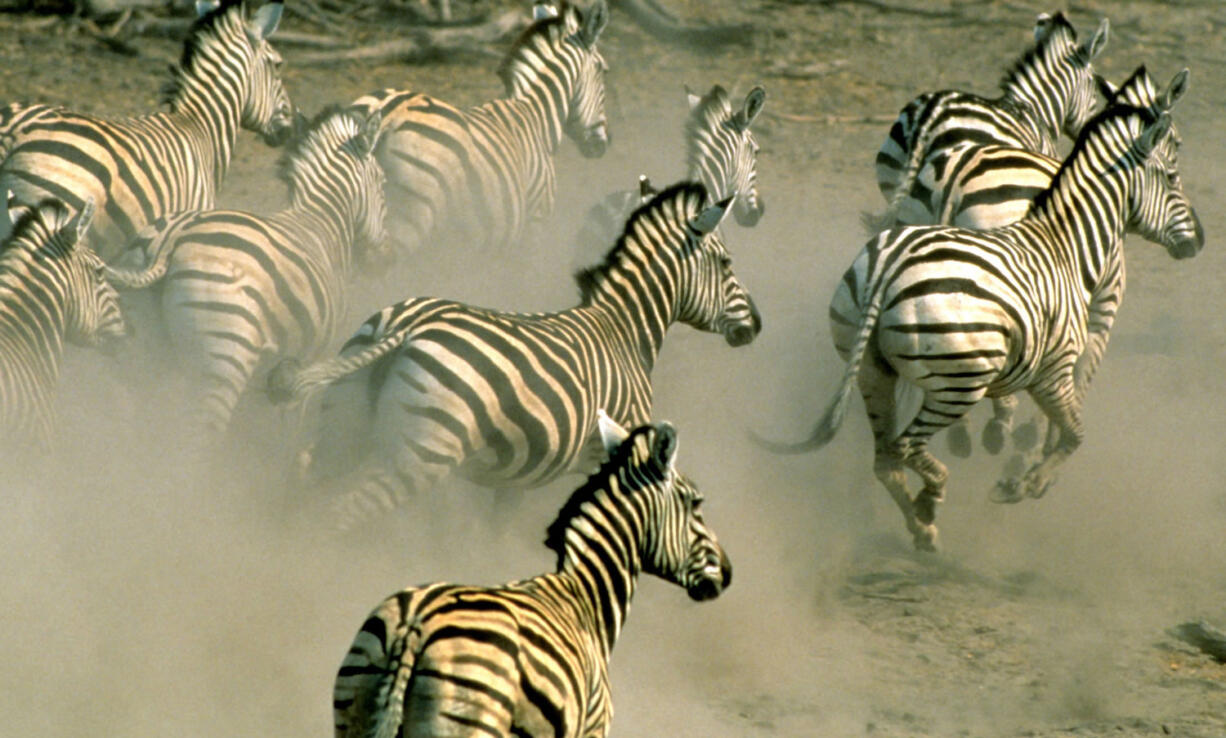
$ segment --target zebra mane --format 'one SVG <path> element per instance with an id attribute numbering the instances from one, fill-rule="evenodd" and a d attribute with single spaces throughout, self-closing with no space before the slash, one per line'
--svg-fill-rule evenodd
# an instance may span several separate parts
<path id="1" fill-rule="evenodd" d="M 1114 95 L 1106 102 L 1107 107 L 1117 104 L 1125 104 L 1139 106 L 1150 106 L 1157 98 L 1157 89 L 1144 64 L 1136 69 L 1116 90 Z"/>
<path id="2" fill-rule="evenodd" d="M 243 9 L 247 0 L 221 0 L 217 7 L 194 21 L 188 32 L 179 63 L 169 67 L 171 79 L 164 84 L 160 92 L 160 104 L 171 104 L 183 89 L 185 80 L 190 77 L 194 69 L 195 60 L 207 45 L 209 40 L 228 32 L 223 25 L 238 14 L 238 24 L 241 28 Z"/>
<path id="3" fill-rule="evenodd" d="M 1020 79 L 1024 70 L 1033 66 L 1036 61 L 1044 56 L 1052 45 L 1058 43 L 1065 43 L 1075 51 L 1077 60 L 1084 64 L 1090 62 L 1083 50 L 1076 45 L 1076 30 L 1061 12 L 1057 12 L 1051 17 L 1052 31 L 1026 51 L 1003 75 L 1000 85 L 1002 89 L 1007 89 Z"/>
<path id="4" fill-rule="evenodd" d="M 601 491 L 610 489 L 607 480 L 616 475 L 618 470 L 627 465 L 639 444 L 639 440 L 655 430 L 654 426 L 646 425 L 634 429 L 597 471 L 590 475 L 584 483 L 572 493 L 560 510 L 557 517 L 548 527 L 544 544 L 558 555 L 557 568 L 560 569 L 565 555 L 566 541 L 566 533 L 571 523 L 580 513 L 583 505 L 594 500 Z"/>
<path id="5" fill-rule="evenodd" d="M 1099 112 L 1084 126 L 1071 150 L 1052 179 L 1047 189 L 1039 193 L 1032 201 L 1029 212 L 1035 212 L 1044 207 L 1054 191 L 1087 146 L 1090 139 L 1098 136 L 1100 129 L 1106 128 L 1116 121 L 1135 115 L 1140 115 L 1143 126 L 1148 126 L 1157 121 L 1158 117 L 1153 110 L 1124 103 L 1116 103 Z"/>
<path id="6" fill-rule="evenodd" d="M 23 212 L 13 224 L 10 233 L 0 244 L 0 258 L 18 250 L 17 243 L 33 241 L 39 250 L 49 250 L 54 256 L 66 256 L 70 249 L 64 249 L 60 240 L 54 237 L 66 224 L 73 214 L 60 200 L 53 198 L 42 199 L 35 207 L 22 207 Z M 40 225 L 52 237 L 44 239 L 31 239 L 32 234 Z"/>
<path id="7" fill-rule="evenodd" d="M 579 270 L 573 276 L 580 290 L 581 304 L 588 305 L 597 288 L 605 278 L 621 261 L 622 253 L 626 250 L 630 235 L 634 233 L 640 220 L 649 220 L 657 218 L 665 203 L 680 199 L 685 202 L 685 214 L 676 217 L 688 219 L 696 215 L 703 204 L 707 202 L 708 194 L 706 188 L 700 182 L 684 181 L 670 186 L 658 193 L 648 202 L 638 207 L 628 218 L 621 234 L 614 245 L 599 264 Z"/>
<path id="8" fill-rule="evenodd" d="M 359 135 L 362 126 L 357 111 L 339 104 L 329 104 L 317 113 L 310 121 L 300 125 L 296 124 L 294 136 L 287 144 L 278 162 L 277 175 L 291 190 L 294 186 L 294 174 L 300 162 L 326 156 Z"/>
<path id="9" fill-rule="evenodd" d="M 511 69 L 521 58 L 522 51 L 532 43 L 537 36 L 546 35 L 550 43 L 556 43 L 565 32 L 567 23 L 577 24 L 579 20 L 576 16 L 578 12 L 577 7 L 565 0 L 561 1 L 556 15 L 536 20 L 527 27 L 515 40 L 497 68 L 496 73 L 506 89 L 510 91 L 512 82 Z"/>
<path id="10" fill-rule="evenodd" d="M 727 92 L 721 85 L 715 84 L 691 110 L 687 116 L 684 128 L 687 151 L 687 165 L 692 166 L 694 158 L 702 153 L 697 144 L 698 137 L 701 132 L 715 128 L 731 119 L 734 114 Z"/>

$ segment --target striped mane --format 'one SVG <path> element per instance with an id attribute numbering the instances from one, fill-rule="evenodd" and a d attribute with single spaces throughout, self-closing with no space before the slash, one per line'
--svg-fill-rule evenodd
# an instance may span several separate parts
<path id="1" fill-rule="evenodd" d="M 195 20 L 189 29 L 179 63 L 169 67 L 171 78 L 160 90 L 160 104 L 173 104 L 186 85 L 186 81 L 194 76 L 197 58 L 201 56 L 209 46 L 222 36 L 234 33 L 236 28 L 241 31 L 247 0 L 220 0 L 218 7 Z"/>
<path id="2" fill-rule="evenodd" d="M 564 0 L 560 4 L 557 15 L 534 21 L 515 40 L 497 68 L 496 73 L 507 91 L 511 92 L 512 78 L 511 69 L 519 63 L 524 63 L 539 38 L 547 45 L 557 45 L 562 39 L 568 28 L 577 29 L 581 23 L 576 6 Z"/>
<path id="3" fill-rule="evenodd" d="M 623 254 L 628 248 L 629 236 L 636 231 L 640 220 L 656 220 L 666 204 L 680 198 L 684 200 L 686 220 L 696 215 L 708 197 L 707 190 L 701 183 L 684 181 L 670 186 L 657 194 L 647 203 L 638 207 L 628 218 L 621 234 L 614 245 L 606 254 L 601 263 L 581 270 L 575 273 L 574 277 L 580 290 L 581 304 L 588 305 L 598 285 L 602 283 L 607 275 L 620 264 Z"/>
<path id="4" fill-rule="evenodd" d="M 1054 45 L 1060 44 L 1065 53 L 1072 52 L 1076 62 L 1083 66 L 1087 65 L 1090 61 L 1084 49 L 1076 45 L 1076 31 L 1061 11 L 1052 15 L 1051 22 L 1054 27 L 1052 31 L 1026 51 L 1005 73 L 1000 83 L 1001 89 L 1007 89 L 1022 80 L 1024 71 L 1035 65 L 1037 60 L 1047 55 Z"/>
<path id="5" fill-rule="evenodd" d="M 332 158 L 335 152 L 346 145 L 360 134 L 361 124 L 357 117 L 359 112 L 338 104 L 330 104 L 324 108 L 302 127 L 286 145 L 277 167 L 277 175 L 289 188 L 292 197 L 296 186 L 297 174 L 304 170 L 317 170 L 321 168 L 321 163 Z"/>
<path id="6" fill-rule="evenodd" d="M 1123 103 L 1119 103 L 1110 106 L 1093 117 L 1082 130 L 1068 155 L 1052 179 L 1050 186 L 1035 197 L 1029 211 L 1036 212 L 1044 207 L 1066 174 L 1088 145 L 1089 139 L 1098 137 L 1100 129 L 1108 128 L 1117 120 L 1121 120 L 1134 115 L 1140 115 L 1143 126 L 1149 126 L 1157 120 L 1157 116 L 1149 109 L 1136 107 Z"/>
<path id="7" fill-rule="evenodd" d="M 544 544 L 558 555 L 557 568 L 561 568 L 564 559 L 566 547 L 566 534 L 572 521 L 579 516 L 584 505 L 594 500 L 603 491 L 611 489 L 607 481 L 617 475 L 619 469 L 629 466 L 632 462 L 632 457 L 642 445 L 640 441 L 654 431 L 653 426 L 642 426 L 632 431 L 625 441 L 620 444 L 611 457 L 603 462 L 598 471 L 594 472 L 579 488 L 575 490 L 560 510 L 557 517 L 548 527 Z"/>

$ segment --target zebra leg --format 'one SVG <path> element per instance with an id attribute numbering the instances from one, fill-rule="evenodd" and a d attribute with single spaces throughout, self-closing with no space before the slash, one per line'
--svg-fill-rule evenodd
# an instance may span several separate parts
<path id="1" fill-rule="evenodd" d="M 1055 480 L 1057 467 L 1072 454 L 1081 443 L 1084 434 L 1079 403 L 1075 400 L 1072 376 L 1057 386 L 1067 391 L 1037 394 L 1032 392 L 1032 396 L 1052 425 L 1041 459 L 1020 476 L 1001 480 L 997 486 L 999 493 L 993 497 L 994 501 L 1014 502 L 1022 496 L 1038 498 L 1045 494 Z"/>
<path id="2" fill-rule="evenodd" d="M 928 451 L 925 442 L 912 444 L 910 453 L 905 457 L 905 465 L 917 473 L 923 481 L 923 487 L 916 495 L 913 503 L 916 519 L 920 524 L 932 526 L 935 519 L 936 504 L 944 501 L 944 492 L 948 474 L 947 468 Z"/>
<path id="3" fill-rule="evenodd" d="M 982 434 L 982 443 L 985 449 L 992 455 L 998 455 L 1004 446 L 1005 439 L 1012 427 L 1015 414 L 1018 404 L 1018 399 L 1013 394 L 999 397 L 992 398 L 992 403 L 994 416 L 985 427 Z"/>
<path id="4" fill-rule="evenodd" d="M 899 445 L 892 440 L 895 408 L 895 398 L 894 385 L 898 380 L 896 375 L 888 375 L 874 364 L 866 362 L 861 370 L 860 383 L 868 417 L 875 439 L 874 473 L 893 499 L 902 514 L 908 531 L 912 534 L 915 547 L 919 550 L 935 551 L 937 544 L 937 528 L 930 523 L 922 523 L 918 520 L 914 503 L 906 482 L 906 469 Z"/>

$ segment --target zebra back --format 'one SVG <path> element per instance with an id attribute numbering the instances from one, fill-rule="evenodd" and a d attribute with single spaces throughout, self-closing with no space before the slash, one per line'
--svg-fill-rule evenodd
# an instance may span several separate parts
<path id="1" fill-rule="evenodd" d="M 84 241 L 95 211 L 89 200 L 74 213 L 55 200 L 46 200 L 31 208 L 16 205 L 10 198 L 9 207 L 0 208 L 0 307 L 0 426 L 5 430 L 0 445 L 50 444 L 53 423 L 52 394 L 65 341 L 84 346 L 100 346 L 126 337 L 127 329 L 115 291 L 102 276 L 103 264 Z"/>
<path id="2" fill-rule="evenodd" d="M 576 141 L 583 156 L 602 156 L 609 143 L 605 101 L 605 62 L 596 45 L 608 19 L 605 0 L 599 0 L 586 11 L 564 2 L 557 15 L 538 18 L 514 43 L 498 69 L 507 95 L 465 111 L 421 93 L 386 89 L 359 98 L 353 105 L 382 112 L 384 133 L 378 157 L 388 176 L 393 235 L 404 250 L 413 250 L 432 239 L 442 237 L 479 246 L 510 246 L 519 242 L 527 225 L 553 213 L 556 195 L 556 175 L 553 156 L 564 135 Z"/>
<path id="3" fill-rule="evenodd" d="M 1034 31 L 1035 45 L 1016 62 L 1002 80 L 1002 96 L 992 100 L 952 89 L 918 96 L 900 112 L 876 157 L 877 182 L 888 204 L 882 216 L 865 215 L 865 225 L 874 233 L 899 223 L 909 223 L 909 211 L 923 208 L 909 203 L 917 175 L 928 160 L 963 146 L 1005 145 L 1055 157 L 1055 143 L 1061 131 L 1074 137 L 1097 108 L 1097 85 L 1091 62 L 1106 47 L 1109 25 L 1104 18 L 1094 36 L 1084 44 L 1077 44 L 1075 31 L 1062 13 L 1039 14 Z"/>
<path id="4" fill-rule="evenodd" d="M 642 426 L 627 433 L 605 417 L 599 427 L 609 459 L 571 495 L 548 530 L 546 544 L 558 554 L 557 572 L 494 587 L 436 584 L 406 589 L 385 599 L 364 622 L 338 669 L 333 698 L 337 737 L 445 735 L 474 730 L 493 735 L 607 736 L 613 714 L 608 673 L 608 657 L 626 620 L 640 571 L 654 574 L 685 588 L 695 600 L 716 598 L 731 583 L 731 563 L 701 514 L 702 495 L 676 468 L 676 433 L 668 423 Z"/>
<path id="5" fill-rule="evenodd" d="M 261 366 L 282 356 L 315 357 L 336 335 L 345 313 L 346 286 L 354 262 L 376 264 L 386 259 L 384 176 L 374 156 L 380 121 L 377 115 L 332 106 L 303 127 L 282 158 L 280 173 L 289 191 L 289 207 L 267 217 L 240 211 L 193 211 L 160 221 L 161 228 L 141 235 L 147 266 L 140 271 L 110 270 L 109 278 L 124 287 L 144 287 L 161 280 L 161 314 L 186 366 L 204 375 L 203 423 L 215 431 L 223 430 L 248 381 Z"/>
<path id="6" fill-rule="evenodd" d="M 198 3 L 201 14 L 190 30 L 178 65 L 173 66 L 162 96 L 170 110 L 132 118 L 105 118 L 75 113 L 63 107 L 13 105 L 0 121 L 0 145 L 7 154 L 0 166 L 0 187 L 11 189 L 24 204 L 53 196 L 74 211 L 92 197 L 98 211 L 90 238 L 98 254 L 111 261 L 143 226 L 170 212 L 213 207 L 218 188 L 228 168 L 240 127 L 255 130 L 270 144 L 281 143 L 290 131 L 292 109 L 281 79 L 282 57 L 266 42 L 280 19 L 282 3 L 274 0 L 253 12 L 249 0 L 226 0 L 220 4 Z"/>

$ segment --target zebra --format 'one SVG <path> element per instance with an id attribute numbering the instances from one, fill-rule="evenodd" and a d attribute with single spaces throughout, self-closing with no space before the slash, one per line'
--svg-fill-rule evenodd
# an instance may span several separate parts
<path id="1" fill-rule="evenodd" d="M 764 106 L 766 92 L 762 86 L 755 86 L 746 96 L 742 106 L 734 111 L 726 89 L 716 84 L 704 95 L 700 96 L 686 89 L 689 112 L 684 126 L 688 179 L 702 182 L 716 201 L 737 194 L 733 213 L 740 226 L 755 226 L 765 211 L 765 203 L 757 188 L 757 156 L 760 148 L 750 128 Z M 641 186 L 639 194 L 631 190 L 613 192 L 591 207 L 585 217 L 576 240 L 580 254 L 605 246 L 619 234 L 626 219 L 643 201 Z"/>
<path id="2" fill-rule="evenodd" d="M 414 493 L 423 493 L 453 469 L 472 482 L 498 489 L 539 487 L 569 470 L 588 470 L 586 449 L 599 407 L 616 421 L 633 427 L 649 421 L 652 403 L 651 373 L 669 326 L 676 321 L 722 335 L 732 347 L 750 343 L 761 329 L 761 319 L 748 292 L 733 272 L 731 256 L 715 229 L 731 207 L 730 199 L 707 206 L 708 191 L 699 183 L 683 182 L 667 188 L 634 213 L 603 262 L 576 274 L 582 300 L 578 306 L 555 313 L 518 314 L 484 309 L 442 299 L 416 298 L 394 304 L 371 316 L 342 348 L 339 357 L 303 368 L 285 361 L 269 376 L 269 394 L 274 401 L 303 401 L 325 387 L 318 425 L 320 438 L 305 458 L 313 480 L 339 476 L 367 454 L 374 457 L 333 508 L 338 528 L 344 529 Z"/>
<path id="3" fill-rule="evenodd" d="M 108 346 L 126 337 L 129 329 L 121 312 L 117 292 L 104 280 L 102 260 L 89 248 L 85 237 L 95 213 L 94 203 L 88 199 L 74 212 L 50 198 L 30 208 L 17 204 L 9 192 L 8 206 L 0 209 L 0 429 L 0 447 L 16 449 L 35 448 L 50 449 L 54 432 L 53 397 L 65 341 L 84 346 Z"/>
<path id="4" fill-rule="evenodd" d="M 528 736 L 608 736 L 613 715 L 608 661 L 626 620 L 639 573 L 647 572 L 684 588 L 692 599 L 700 602 L 718 597 L 731 583 L 731 562 L 701 514 L 702 493 L 676 467 L 677 434 L 667 422 L 641 426 L 628 433 L 602 415 L 598 426 L 608 458 L 570 497 L 548 529 L 546 544 L 557 556 L 557 571 L 491 588 L 440 583 L 405 589 L 386 598 L 365 620 L 338 669 L 333 696 L 336 738 L 367 736 L 505 735 Z"/>
<path id="5" fill-rule="evenodd" d="M 298 120 L 299 131 L 289 144 L 280 164 L 280 175 L 289 189 L 289 207 L 269 216 L 226 210 L 187 211 L 157 222 L 133 242 L 144 252 L 146 267 L 137 271 L 110 267 L 107 277 L 126 290 L 162 283 L 158 301 L 162 319 L 184 365 L 203 374 L 202 426 L 215 438 L 227 427 L 236 404 L 254 373 L 281 356 L 315 357 L 338 336 L 345 313 L 346 282 L 356 258 L 377 266 L 390 252 L 385 229 L 384 175 L 373 155 L 380 126 L 379 115 L 333 107 L 326 108 L 309 123 Z"/>
<path id="6" fill-rule="evenodd" d="M 931 194 L 925 205 L 923 223 L 937 223 L 984 230 L 1014 223 L 1026 214 L 1035 196 L 1047 189 L 1060 165 L 1059 161 L 1043 154 L 1001 145 L 963 147 L 924 166 L 917 178 L 917 190 Z M 1118 88 L 1101 77 L 1097 78 L 1100 93 L 1109 105 L 1122 102 L 1138 107 L 1170 109 L 1186 91 L 1190 72 L 1186 68 L 1174 76 L 1165 90 L 1160 93 L 1143 64 Z M 999 453 L 1012 426 L 1018 400 L 1010 395 L 992 398 L 994 416 L 985 427 L 982 440 L 985 449 L 994 454 Z M 1091 376 L 1104 354 L 1115 306 L 1106 306 L 1108 314 L 1091 316 L 1089 340 L 1084 361 L 1089 364 Z M 950 427 L 948 433 L 950 449 L 957 456 L 969 456 L 971 445 L 965 417 Z M 1038 435 L 1032 422 L 1020 427 L 1015 437 L 1023 449 L 1033 444 Z M 1177 147 L 1180 139 L 1174 128 L 1162 145 Z"/>
<path id="7" fill-rule="evenodd" d="M 887 231 L 870 240 L 844 275 L 832 299 L 829 314 L 836 348 L 848 363 L 841 386 L 808 439 L 798 444 L 771 444 L 775 451 L 798 452 L 820 447 L 832 438 L 843 418 L 854 381 L 858 380 L 875 440 L 875 472 L 900 509 L 918 549 L 936 548 L 935 506 L 943 500 L 948 471 L 926 448 L 931 436 L 967 413 L 981 398 L 1027 391 L 1055 428 L 1037 462 L 1023 473 L 1000 480 L 992 496 L 997 503 L 1042 496 L 1054 481 L 1057 467 L 1079 446 L 1083 436 L 1081 412 L 1090 369 L 1081 361 L 1094 315 L 1106 315 L 1120 304 L 1123 288 L 1123 237 L 1130 230 L 1162 245 L 1176 260 L 1193 256 L 1203 248 L 1204 232 L 1179 180 L 1175 149 L 1163 140 L 1171 134 L 1171 114 L 1160 104 L 1149 110 L 1118 103 L 1089 122 L 1047 190 L 1038 196 L 1026 218 L 1000 229 L 979 231 L 943 226 L 915 226 Z M 924 486 L 913 499 L 907 488 L 906 468 L 919 474 Z"/>
<path id="8" fill-rule="evenodd" d="M 184 210 L 211 208 L 228 167 L 240 127 L 258 132 L 270 146 L 282 144 L 291 130 L 293 109 L 282 82 L 282 58 L 266 40 L 277 27 L 283 6 L 280 0 L 273 0 L 251 14 L 248 0 L 197 1 L 197 17 L 162 97 L 170 110 L 131 118 L 105 118 L 76 113 L 59 106 L 14 104 L 0 110 L 0 187 L 13 191 L 21 202 L 31 203 L 50 196 L 76 211 L 88 197 L 94 200 L 97 212 L 90 238 L 96 252 L 110 263 L 141 228 L 162 216 Z"/>
<path id="9" fill-rule="evenodd" d="M 389 230 L 403 251 L 413 251 L 428 240 L 446 234 L 477 247 L 505 247 L 519 243 L 527 223 L 541 221 L 553 212 L 556 195 L 556 175 L 552 157 L 564 133 L 577 142 L 581 153 L 590 158 L 603 156 L 610 142 L 605 111 L 605 61 L 595 45 L 609 18 L 605 0 L 599 0 L 586 11 L 564 2 L 556 12 L 537 5 L 534 22 L 513 45 L 498 69 L 507 95 L 464 111 L 425 94 L 389 88 L 360 97 L 353 105 L 382 112 L 384 131 L 377 156 L 388 176 L 388 201 L 393 205 Z"/>
<path id="10" fill-rule="evenodd" d="M 1002 95 L 994 100 L 955 90 L 923 94 L 904 106 L 876 156 L 877 184 L 888 205 L 882 216 L 865 216 L 865 224 L 875 233 L 897 224 L 916 224 L 917 200 L 922 202 L 928 195 L 917 187 L 916 175 L 926 164 L 948 155 L 959 147 L 1001 144 L 1056 157 L 1056 141 L 1061 131 L 1074 138 L 1097 109 L 1097 85 L 1092 63 L 1108 43 L 1109 23 L 1105 18 L 1090 41 L 1078 46 L 1075 29 L 1059 11 L 1055 15 L 1039 14 L 1034 30 L 1035 45 L 1018 60 L 1002 79 Z"/>

